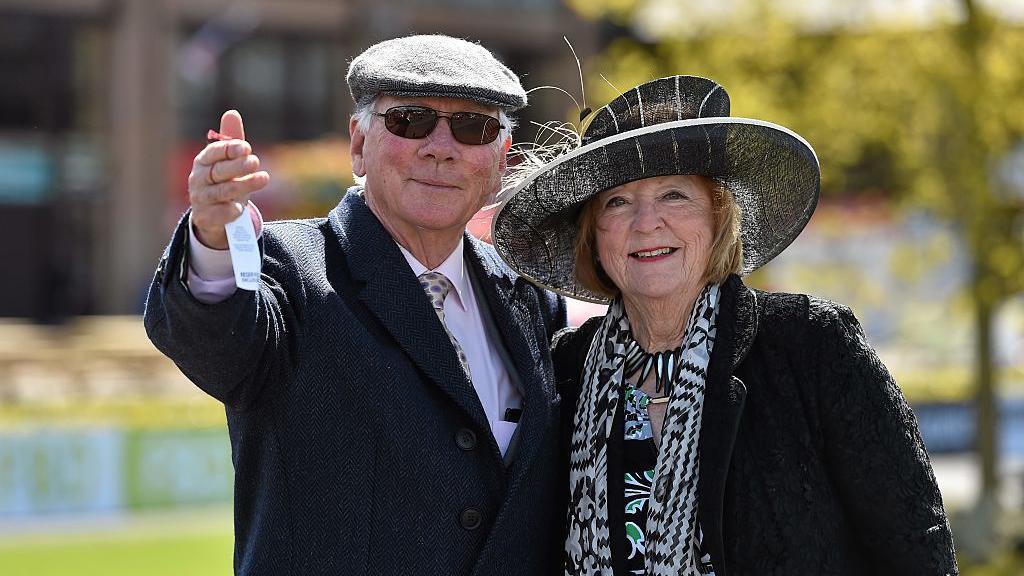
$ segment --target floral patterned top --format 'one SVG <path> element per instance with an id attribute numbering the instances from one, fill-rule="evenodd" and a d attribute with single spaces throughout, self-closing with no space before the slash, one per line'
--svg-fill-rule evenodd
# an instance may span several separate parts
<path id="1" fill-rule="evenodd" d="M 649 415 L 650 396 L 627 382 L 625 392 L 624 419 L 623 469 L 625 476 L 625 511 L 624 522 L 629 548 L 626 564 L 628 574 L 643 576 L 646 572 L 645 555 L 645 529 L 658 454 L 658 449 L 653 438 L 652 424 Z M 704 551 L 702 562 L 708 567 L 701 573 L 713 575 L 714 571 L 710 567 L 710 556 Z"/>

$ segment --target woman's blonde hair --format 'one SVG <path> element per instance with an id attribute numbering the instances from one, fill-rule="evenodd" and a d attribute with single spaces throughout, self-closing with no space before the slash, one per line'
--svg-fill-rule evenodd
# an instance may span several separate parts
<path id="1" fill-rule="evenodd" d="M 696 180 L 710 192 L 712 204 L 714 239 L 704 277 L 705 282 L 721 282 L 730 274 L 739 272 L 743 265 L 743 246 L 740 232 L 741 212 L 732 192 L 718 181 L 704 176 L 695 175 Z M 578 231 L 574 253 L 574 273 L 579 284 L 588 290 L 611 300 L 619 294 L 619 290 L 605 272 L 597 258 L 596 241 L 596 225 L 601 206 L 598 200 L 601 195 L 595 194 L 582 208 L 578 221 Z"/>

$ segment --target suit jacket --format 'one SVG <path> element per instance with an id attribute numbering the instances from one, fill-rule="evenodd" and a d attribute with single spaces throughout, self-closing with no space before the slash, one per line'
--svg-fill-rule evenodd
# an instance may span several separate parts
<path id="1" fill-rule="evenodd" d="M 356 188 L 325 219 L 267 222 L 260 239 L 263 261 L 261 288 L 255 292 L 239 290 L 224 302 L 208 306 L 192 298 L 185 285 L 188 223 L 183 219 L 160 264 L 150 290 L 144 321 L 150 338 L 199 387 L 225 404 L 235 472 L 235 572 L 243 575 L 322 574 L 414 574 L 462 575 L 543 574 L 557 564 L 557 529 L 565 512 L 557 507 L 559 407 L 548 350 L 549 334 L 565 325 L 564 301 L 538 289 L 508 270 L 489 246 L 466 234 L 464 255 L 489 318 L 510 363 L 510 373 L 523 392 L 523 411 L 510 457 L 504 463 L 482 408 L 431 305 L 397 247 Z"/>
<path id="2" fill-rule="evenodd" d="M 750 291 L 735 274 L 722 285 L 715 340 L 706 386 L 699 444 L 698 515 L 717 576 L 814 575 L 937 575 L 957 573 L 951 534 L 933 473 L 912 412 L 889 373 L 869 345 L 857 321 L 848 307 L 808 296 Z M 601 320 L 590 319 L 578 330 L 568 329 L 557 334 L 552 346 L 557 378 L 563 397 L 564 436 L 570 437 L 583 360 Z M 622 460 L 623 414 L 620 408 L 609 443 L 609 520 L 615 574 L 625 574 L 626 539 L 623 523 Z M 563 475 L 568 470 L 568 453 L 563 460 Z"/>

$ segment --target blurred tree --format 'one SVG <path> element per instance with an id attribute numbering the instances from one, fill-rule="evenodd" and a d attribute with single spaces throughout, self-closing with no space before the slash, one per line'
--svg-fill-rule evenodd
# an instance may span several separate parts
<path id="1" fill-rule="evenodd" d="M 974 315 L 978 428 L 977 447 L 981 462 L 982 496 L 978 506 L 983 531 L 990 533 L 998 484 L 992 320 L 1002 302 L 1024 289 L 1024 240 L 1022 206 L 1024 191 L 999 178 L 1001 167 L 1024 134 L 1024 118 L 1019 101 L 1024 92 L 1024 31 L 970 0 L 939 4 L 930 14 L 873 13 L 858 0 L 836 0 L 816 13 L 798 3 L 760 0 L 566 0 L 581 14 L 605 22 L 605 49 L 587 69 L 588 105 L 603 104 L 625 89 L 652 78 L 680 73 L 704 75 L 726 86 L 733 100 L 733 115 L 766 119 L 792 128 L 814 144 L 823 168 L 823 193 L 827 196 L 884 193 L 895 201 L 924 208 L 957 224 L 972 260 L 970 292 Z"/>

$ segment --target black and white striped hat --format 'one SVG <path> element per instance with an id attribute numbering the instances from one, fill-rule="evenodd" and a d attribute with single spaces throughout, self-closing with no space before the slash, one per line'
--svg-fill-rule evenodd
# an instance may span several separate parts
<path id="1" fill-rule="evenodd" d="M 664 175 L 702 175 L 717 180 L 733 192 L 742 212 L 741 227 L 744 261 L 742 273 L 749 273 L 781 253 L 801 232 L 817 205 L 820 187 L 820 168 L 814 150 L 802 137 L 784 127 L 764 121 L 729 117 L 730 101 L 725 89 L 709 79 L 692 76 L 673 76 L 647 82 L 618 97 L 597 112 L 582 137 L 580 146 L 524 176 L 511 190 L 503 193 L 506 198 L 492 222 L 493 243 L 501 256 L 520 274 L 547 288 L 570 297 L 597 302 L 608 301 L 578 284 L 574 272 L 574 251 L 580 211 L 587 200 L 601 192 L 632 181 Z"/>

